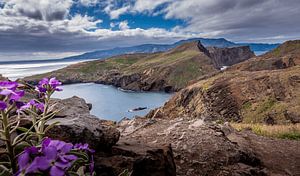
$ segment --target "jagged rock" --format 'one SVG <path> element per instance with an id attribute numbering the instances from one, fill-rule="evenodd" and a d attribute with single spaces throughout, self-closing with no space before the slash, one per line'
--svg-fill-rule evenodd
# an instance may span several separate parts
<path id="1" fill-rule="evenodd" d="M 231 66 L 238 63 L 249 59 L 255 56 L 255 54 L 251 51 L 249 46 L 243 46 L 239 47 L 227 48 L 222 48 L 212 47 L 208 48 L 208 50 L 213 61 L 215 67 L 219 69 L 223 67 L 224 66 Z"/>
<path id="2" fill-rule="evenodd" d="M 58 139 L 74 143 L 84 142 L 90 144 L 91 147 L 95 149 L 108 149 L 112 147 L 119 139 L 120 134 L 118 130 L 110 123 L 104 120 L 97 118 L 89 113 L 89 107 L 82 98 L 74 97 L 62 100 L 53 100 L 56 104 L 55 108 L 62 108 L 62 111 L 53 119 L 49 121 L 49 124 L 56 122 L 60 123 L 48 131 L 46 135 L 52 138 Z"/>
<path id="3" fill-rule="evenodd" d="M 117 176 L 121 173 L 126 169 L 130 172 L 132 176 L 176 176 L 176 167 L 174 162 L 172 150 L 170 146 L 152 147 L 135 142 L 131 141 L 120 141 L 116 146 L 112 147 L 112 150 L 110 154 L 103 157 L 103 156 L 96 155 L 95 159 L 96 165 L 96 171 L 99 176 Z"/>
<path id="4" fill-rule="evenodd" d="M 179 118 L 173 119 L 157 118 L 155 123 L 149 124 L 149 119 L 145 118 L 138 118 L 118 125 L 120 130 L 127 131 L 130 129 L 138 129 L 130 133 L 122 133 L 121 141 L 138 141 L 143 144 L 154 146 L 171 143 L 174 155 L 174 159 L 176 164 L 176 171 L 178 176 L 186 176 L 205 175 L 209 176 L 218 175 L 229 175 L 232 173 L 241 173 L 251 175 L 258 175 L 263 172 L 264 167 L 257 155 L 251 150 L 242 149 L 235 143 L 228 140 L 226 136 L 234 132 L 234 130 L 229 126 L 221 126 L 209 124 L 200 119 L 193 119 Z M 139 122 L 139 127 L 137 128 L 136 122 Z"/>

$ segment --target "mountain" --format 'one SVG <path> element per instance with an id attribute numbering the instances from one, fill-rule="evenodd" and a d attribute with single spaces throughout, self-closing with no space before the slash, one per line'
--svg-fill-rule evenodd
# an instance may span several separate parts
<path id="1" fill-rule="evenodd" d="M 211 77 L 198 81 L 177 93 L 175 96 L 160 109 L 162 116 L 166 116 L 170 118 L 182 117 L 193 118 L 202 118 L 209 121 L 211 120 L 234 121 L 249 123 L 276 123 L 281 124 L 290 123 L 300 123 L 300 59 L 300 40 L 296 41 L 290 41 L 286 42 L 275 49 L 259 57 L 255 57 L 235 65 L 230 68 Z"/>
<path id="2" fill-rule="evenodd" d="M 192 39 L 182 40 L 169 45 L 167 44 L 163 45 L 159 44 L 147 44 L 129 47 L 119 47 L 107 50 L 103 50 L 91 52 L 86 53 L 81 55 L 64 58 L 61 60 L 68 61 L 80 60 L 97 59 L 101 59 L 110 57 L 123 54 L 144 53 L 150 53 L 167 51 L 168 50 L 176 47 L 182 44 L 191 42 L 196 41 L 200 41 L 204 47 L 211 47 L 226 48 L 231 47 L 246 46 L 250 46 L 250 49 L 254 52 L 258 51 L 259 52 L 265 52 L 275 48 L 280 44 L 267 44 L 245 43 L 235 43 L 227 40 L 223 38 L 214 39 L 202 38 L 190 38 Z"/>
<path id="3" fill-rule="evenodd" d="M 184 43 L 174 48 L 164 52 L 154 53 L 148 53 L 128 54 L 115 56 L 105 60 L 99 60 L 79 63 L 50 73 L 25 78 L 25 80 L 33 82 L 45 76 L 54 76 L 56 77 L 65 83 L 86 82 L 94 82 L 113 85 L 129 90 L 158 91 L 176 91 L 185 87 L 193 81 L 209 75 L 217 73 L 222 66 L 235 64 L 248 59 L 254 56 L 253 52 L 247 47 L 221 48 L 211 47 L 205 48 L 200 42 L 192 42 Z"/>
<path id="4" fill-rule="evenodd" d="M 19 64 L 34 63 L 38 63 L 42 62 L 47 63 L 56 62 L 81 61 L 88 60 L 103 59 L 115 56 L 124 54 L 143 53 L 149 53 L 162 52 L 176 47 L 182 44 L 195 41 L 199 41 L 206 47 L 213 47 L 224 48 L 233 47 L 246 46 L 250 46 L 250 49 L 254 52 L 259 52 L 259 53 L 268 51 L 277 47 L 280 44 L 266 44 L 244 43 L 235 43 L 227 40 L 223 38 L 214 39 L 204 38 L 190 38 L 192 39 L 183 40 L 176 42 L 172 44 L 146 44 L 134 46 L 126 47 L 117 47 L 112 49 L 89 52 L 79 55 L 64 58 L 60 59 L 44 60 L 36 60 L 8 61 L 4 61 L 0 62 L 0 64 L 18 63 Z"/>

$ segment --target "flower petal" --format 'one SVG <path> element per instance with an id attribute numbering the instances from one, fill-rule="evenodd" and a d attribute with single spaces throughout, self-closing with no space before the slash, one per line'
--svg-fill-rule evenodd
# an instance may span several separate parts
<path id="1" fill-rule="evenodd" d="M 9 95 L 13 93 L 13 91 L 9 89 L 3 89 L 0 91 L 0 95 L 5 95 L 5 96 Z"/>
<path id="2" fill-rule="evenodd" d="M 49 146 L 44 148 L 43 148 L 42 152 L 43 152 L 45 156 L 48 160 L 52 160 L 56 159 L 57 155 L 57 149 L 53 146 Z"/>
<path id="3" fill-rule="evenodd" d="M 65 171 L 56 166 L 52 166 L 54 167 L 51 167 L 50 172 L 50 176 L 64 176 L 65 175 Z"/>
<path id="4" fill-rule="evenodd" d="M 7 108 L 7 104 L 5 102 L 1 101 L 0 102 L 0 110 L 5 110 Z"/>
<path id="5" fill-rule="evenodd" d="M 49 160 L 47 160 L 47 158 L 43 156 L 41 157 L 36 157 L 30 165 L 26 170 L 26 173 L 33 173 L 37 172 L 41 170 L 42 171 L 46 170 L 50 167 L 51 161 Z"/>
<path id="6" fill-rule="evenodd" d="M 19 171 L 20 170 L 24 170 L 27 166 L 28 165 L 30 160 L 30 156 L 28 152 L 25 152 L 21 154 L 18 158 Z"/>

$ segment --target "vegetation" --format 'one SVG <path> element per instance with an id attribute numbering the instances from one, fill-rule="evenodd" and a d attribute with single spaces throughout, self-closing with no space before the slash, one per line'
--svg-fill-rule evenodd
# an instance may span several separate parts
<path id="1" fill-rule="evenodd" d="M 25 86 L 17 82 L 5 81 L 0 81 L 0 122 L 1 126 L 0 135 L 0 141 L 5 144 L 5 148 L 0 153 L 1 160 L 0 165 L 0 175 L 10 176 L 41 175 L 59 176 L 68 175 L 94 175 L 93 166 L 94 168 L 93 155 L 94 151 L 88 148 L 88 144 L 83 144 L 79 143 L 74 145 L 63 141 L 53 140 L 44 135 L 53 127 L 58 123 L 47 124 L 59 111 L 59 109 L 55 109 L 54 105 L 50 105 L 50 96 L 56 91 L 61 91 L 62 89 L 58 87 L 62 83 L 54 78 L 43 78 L 33 90 L 31 86 Z M 38 98 L 32 99 L 26 103 L 21 100 L 25 94 L 24 90 L 29 88 L 31 92 L 36 93 Z M 21 120 L 26 120 L 30 121 L 31 126 L 27 128 L 21 125 Z"/>
<path id="2" fill-rule="evenodd" d="M 252 124 L 250 123 L 231 123 L 231 124 L 236 130 L 241 131 L 246 129 L 250 129 L 253 132 L 258 135 L 283 139 L 298 140 L 300 140 L 300 124 L 296 124 L 276 125 L 266 125 L 259 123 Z"/>

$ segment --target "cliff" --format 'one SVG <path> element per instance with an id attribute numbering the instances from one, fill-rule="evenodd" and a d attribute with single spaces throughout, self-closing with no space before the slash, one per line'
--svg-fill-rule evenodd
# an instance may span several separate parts
<path id="1" fill-rule="evenodd" d="M 180 91 L 168 102 L 161 109 L 163 115 L 172 118 L 179 116 L 186 117 L 202 118 L 208 120 L 242 121 L 248 123 L 259 123 L 264 122 L 268 119 L 273 119 L 274 123 L 282 123 L 291 122 L 293 123 L 300 122 L 300 98 L 300 66 L 297 65 L 299 56 L 294 53 L 300 52 L 300 46 L 289 51 L 283 52 L 280 48 L 290 48 L 288 45 L 294 46 L 294 42 L 287 42 L 274 51 L 284 53 L 280 58 L 292 58 L 294 62 L 288 66 L 276 68 L 271 62 L 265 62 L 264 66 L 256 63 L 257 60 L 260 64 L 262 60 L 272 60 L 274 50 L 258 59 L 254 58 L 236 65 L 229 69 L 210 78 L 198 82 Z"/>
<path id="2" fill-rule="evenodd" d="M 242 46 L 244 47 L 225 48 L 220 48 L 212 47 L 208 48 L 210 55 L 213 61 L 214 66 L 219 69 L 223 67 L 224 66 L 231 66 L 233 65 L 249 59 L 250 58 L 254 57 L 255 55 L 250 49 L 250 47 L 246 46 Z"/>

